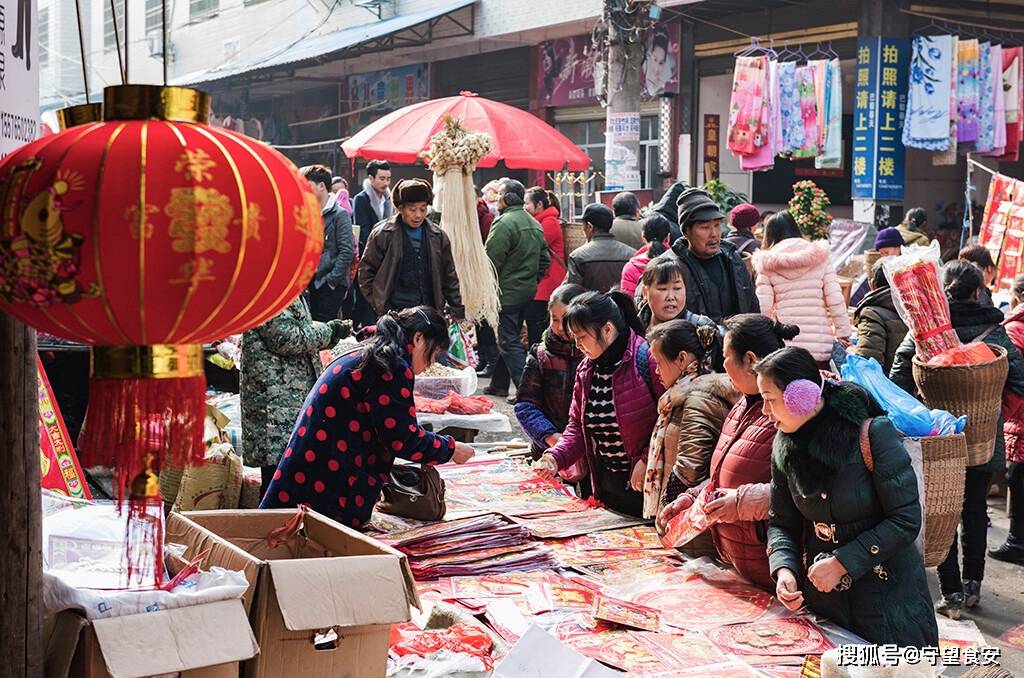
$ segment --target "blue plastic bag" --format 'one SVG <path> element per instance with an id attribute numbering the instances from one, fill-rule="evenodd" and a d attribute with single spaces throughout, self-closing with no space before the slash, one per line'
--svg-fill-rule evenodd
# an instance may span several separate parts
<path id="1" fill-rule="evenodd" d="M 940 435 L 948 435 L 961 432 L 966 424 L 966 417 L 957 418 L 948 412 L 941 410 L 931 410 L 891 381 L 884 375 L 881 367 L 877 361 L 857 355 L 849 355 L 841 370 L 841 375 L 843 379 L 857 384 L 866 389 L 887 413 L 894 426 L 907 436 L 918 437 Z"/>

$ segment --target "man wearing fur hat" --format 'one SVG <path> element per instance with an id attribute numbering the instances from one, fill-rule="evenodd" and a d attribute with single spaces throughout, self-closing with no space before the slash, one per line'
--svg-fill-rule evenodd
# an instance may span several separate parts
<path id="1" fill-rule="evenodd" d="M 433 199 L 431 185 L 423 179 L 407 179 L 398 183 L 391 192 L 396 214 L 374 228 L 367 241 L 365 250 L 359 265 L 358 280 L 360 289 L 378 317 L 390 311 L 397 311 L 425 304 L 460 319 L 465 316 L 449 237 L 426 217 Z"/>

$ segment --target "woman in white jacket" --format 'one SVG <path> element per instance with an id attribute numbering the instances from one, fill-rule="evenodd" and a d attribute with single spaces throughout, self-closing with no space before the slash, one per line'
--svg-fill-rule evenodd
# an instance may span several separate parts
<path id="1" fill-rule="evenodd" d="M 756 292 L 763 313 L 783 323 L 797 325 L 800 329 L 799 335 L 786 344 L 806 348 L 823 368 L 827 368 L 835 340 L 845 347 L 849 345 L 852 331 L 847 308 L 830 259 L 830 250 L 827 240 L 809 241 L 804 239 L 794 219 L 787 210 L 772 216 L 765 226 L 764 248 L 753 254 L 753 266 L 757 273 Z"/>

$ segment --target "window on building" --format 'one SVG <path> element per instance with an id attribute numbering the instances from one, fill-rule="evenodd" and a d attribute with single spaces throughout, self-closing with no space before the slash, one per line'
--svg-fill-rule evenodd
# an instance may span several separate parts
<path id="1" fill-rule="evenodd" d="M 189 0 L 190 6 L 190 20 L 199 20 L 219 10 L 219 0 Z"/>
<path id="2" fill-rule="evenodd" d="M 39 59 L 41 68 L 48 68 L 50 52 L 50 22 L 49 24 L 50 12 L 49 7 L 39 8 L 38 16 L 39 54 Z"/>
<path id="3" fill-rule="evenodd" d="M 103 20 L 104 36 L 103 43 L 105 51 L 116 50 L 118 40 L 123 40 L 123 29 L 124 7 L 123 3 L 114 2 L 114 13 L 112 13 L 110 3 L 103 3 Z M 115 30 L 115 20 L 116 22 L 116 33 Z"/>
<path id="4" fill-rule="evenodd" d="M 152 32 L 161 30 L 162 18 L 162 0 L 146 0 L 145 13 L 145 30 L 147 34 Z"/>
<path id="5" fill-rule="evenodd" d="M 581 148 L 593 160 L 593 167 L 599 172 L 603 172 L 604 166 L 605 140 L 606 123 L 605 119 L 577 122 L 566 122 L 555 124 L 558 130 Z M 660 154 L 658 135 L 658 118 L 654 116 L 641 117 L 641 130 L 639 167 L 641 175 L 641 187 L 652 188 L 657 182 Z M 599 191 L 604 189 L 604 178 L 598 175 L 591 184 L 590 191 Z"/>

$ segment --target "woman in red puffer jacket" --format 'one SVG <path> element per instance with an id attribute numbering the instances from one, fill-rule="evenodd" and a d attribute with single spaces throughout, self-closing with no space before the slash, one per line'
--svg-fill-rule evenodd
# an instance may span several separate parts
<path id="1" fill-rule="evenodd" d="M 1002 561 L 1024 564 L 1024 397 L 1004 389 L 1002 408 L 1007 467 L 1006 478 L 1010 495 L 1010 508 L 1009 512 L 1010 526 L 1006 541 L 998 547 L 987 551 L 991 557 Z M 1024 354 L 1024 275 L 1019 275 L 1014 280 L 1012 286 L 1011 308 L 1004 323 L 1008 336 L 1016 348 Z"/>
<path id="2" fill-rule="evenodd" d="M 562 284 L 566 276 L 564 236 L 561 223 L 557 197 L 551 192 L 539 187 L 532 187 L 525 193 L 524 208 L 541 225 L 551 261 L 550 266 L 538 285 L 534 299 L 526 313 L 528 341 L 531 346 L 540 342 L 544 330 L 548 324 L 547 306 L 553 291 Z"/>
<path id="3" fill-rule="evenodd" d="M 741 314 L 725 320 L 727 330 L 724 341 L 725 369 L 732 384 L 743 396 L 729 412 L 710 462 L 710 480 L 718 495 L 707 507 L 712 537 L 720 559 L 734 567 L 737 572 L 756 585 L 770 591 L 776 587 L 770 573 L 766 551 L 768 514 L 770 505 L 771 460 L 776 427 L 764 412 L 753 368 L 756 363 L 797 335 L 799 328 L 779 323 L 759 314 Z M 699 488 L 693 488 L 665 507 L 657 518 L 657 530 L 662 534 L 669 520 L 690 506 Z"/>

